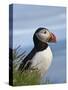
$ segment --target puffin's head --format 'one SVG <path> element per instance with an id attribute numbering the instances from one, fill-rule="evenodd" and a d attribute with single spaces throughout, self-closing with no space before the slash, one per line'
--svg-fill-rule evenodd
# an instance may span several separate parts
<path id="1" fill-rule="evenodd" d="M 36 38 L 37 39 L 41 41 L 41 42 L 48 43 L 50 42 L 51 44 L 51 42 L 54 43 L 56 42 L 56 36 L 46 28 L 38 28 L 34 34 L 33 39 L 35 43 Z"/>

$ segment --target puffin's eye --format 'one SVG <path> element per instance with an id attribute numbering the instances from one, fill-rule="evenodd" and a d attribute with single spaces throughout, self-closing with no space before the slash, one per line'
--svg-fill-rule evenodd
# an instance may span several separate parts
<path id="1" fill-rule="evenodd" d="M 44 34 L 46 34 L 46 31 L 44 31 Z"/>

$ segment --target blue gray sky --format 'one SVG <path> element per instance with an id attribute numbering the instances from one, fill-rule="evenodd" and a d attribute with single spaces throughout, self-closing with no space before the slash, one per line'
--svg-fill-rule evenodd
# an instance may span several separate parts
<path id="1" fill-rule="evenodd" d="M 53 61 L 51 66 L 46 76 L 44 76 L 44 82 L 46 78 L 46 77 L 51 81 L 54 83 L 60 83 L 66 81 L 66 9 L 65 7 L 61 7 L 47 6 L 42 6 L 32 5 L 28 5 L 16 4 L 15 6 L 14 4 L 13 11 L 13 48 L 18 47 L 16 46 L 21 45 L 26 52 L 28 53 L 33 46 L 33 38 L 32 40 L 33 35 L 37 28 L 41 27 L 45 27 L 49 29 L 50 31 L 54 33 L 57 39 L 57 43 L 55 44 L 51 44 L 50 46 L 52 50 L 53 54 L 54 58 L 53 56 Z M 11 17 L 11 14 L 10 15 Z"/>
<path id="2" fill-rule="evenodd" d="M 34 33 L 37 28 L 41 27 L 45 27 L 47 28 L 56 35 L 57 39 L 57 41 L 61 40 L 65 40 L 66 36 L 66 9 L 65 7 L 61 7 L 47 6 L 42 6 L 32 5 L 28 5 L 16 4 L 15 6 L 14 4 L 13 11 L 13 46 L 14 48 L 18 46 L 19 45 L 24 46 L 22 47 L 27 46 L 33 45 L 33 43 L 32 38 Z"/>

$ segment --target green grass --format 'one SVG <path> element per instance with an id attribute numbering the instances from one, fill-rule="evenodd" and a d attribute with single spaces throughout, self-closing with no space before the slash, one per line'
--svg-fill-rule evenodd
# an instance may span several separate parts
<path id="1" fill-rule="evenodd" d="M 36 85 L 40 84 L 40 72 L 39 74 L 38 70 L 27 70 L 21 73 L 20 71 L 14 71 L 13 74 L 13 85 L 15 86 L 28 85 Z"/>

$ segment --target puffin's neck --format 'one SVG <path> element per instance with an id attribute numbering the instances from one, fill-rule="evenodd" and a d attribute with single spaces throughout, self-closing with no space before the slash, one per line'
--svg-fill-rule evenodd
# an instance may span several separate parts
<path id="1" fill-rule="evenodd" d="M 47 48 L 48 47 L 48 43 L 45 43 L 41 41 L 37 38 L 36 34 L 35 33 L 33 37 L 34 45 L 34 49 L 38 50 L 36 51 L 41 51 Z"/>
<path id="2" fill-rule="evenodd" d="M 48 45 L 47 43 L 42 42 L 38 40 L 38 42 L 37 40 L 34 44 L 34 48 L 38 51 L 43 51 L 41 50 L 47 49 Z"/>

